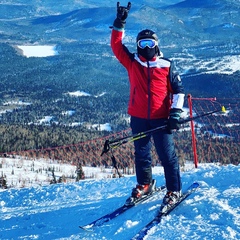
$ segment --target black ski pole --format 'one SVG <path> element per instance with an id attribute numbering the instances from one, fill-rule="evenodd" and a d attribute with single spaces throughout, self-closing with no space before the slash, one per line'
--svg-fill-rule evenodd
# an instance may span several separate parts
<path id="1" fill-rule="evenodd" d="M 111 141 L 107 140 L 105 141 L 104 148 L 102 152 L 101 156 L 105 153 L 106 153 L 111 149 L 117 148 L 123 144 L 127 143 L 132 142 L 145 137 L 158 131 L 165 129 L 167 126 L 167 124 L 166 124 L 153 129 L 128 136 L 116 139 Z M 179 124 L 183 124 L 197 119 L 202 117 L 206 116 L 219 112 L 226 112 L 225 108 L 223 106 L 219 111 L 219 109 L 202 114 L 187 118 L 179 121 Z"/>
<path id="2" fill-rule="evenodd" d="M 224 112 L 222 113 L 226 112 L 225 108 L 223 105 L 220 111 L 219 109 L 217 110 L 211 111 L 203 114 L 197 115 L 191 118 L 191 117 L 184 119 L 179 121 L 180 124 L 187 123 L 187 122 L 195 120 L 199 118 L 213 114 L 219 112 Z"/>

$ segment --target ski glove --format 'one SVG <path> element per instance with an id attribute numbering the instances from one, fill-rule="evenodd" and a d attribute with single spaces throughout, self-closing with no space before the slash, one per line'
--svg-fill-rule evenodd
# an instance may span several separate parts
<path id="1" fill-rule="evenodd" d="M 128 18 L 128 13 L 131 7 L 131 3 L 129 1 L 127 7 L 120 6 L 120 4 L 121 3 L 117 2 L 117 17 L 114 22 L 113 25 L 115 28 L 119 28 L 120 29 L 125 27 L 127 16 Z"/>
<path id="2" fill-rule="evenodd" d="M 167 126 L 167 130 L 170 132 L 168 133 L 172 133 L 172 130 L 178 130 L 180 129 L 180 125 L 179 121 L 182 110 L 180 109 L 174 108 L 170 110 L 169 118 L 168 121 Z"/>
<path id="3" fill-rule="evenodd" d="M 117 18 L 124 22 L 127 18 L 128 17 L 128 13 L 131 7 L 131 3 L 129 1 L 127 7 L 120 6 L 120 2 L 117 2 Z"/>

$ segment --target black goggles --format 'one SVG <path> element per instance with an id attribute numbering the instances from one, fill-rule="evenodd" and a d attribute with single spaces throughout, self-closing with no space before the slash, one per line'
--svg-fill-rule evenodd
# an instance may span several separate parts
<path id="1" fill-rule="evenodd" d="M 139 48 L 144 49 L 146 47 L 153 48 L 158 45 L 158 42 L 156 40 L 152 39 L 140 39 L 137 43 L 137 44 Z"/>

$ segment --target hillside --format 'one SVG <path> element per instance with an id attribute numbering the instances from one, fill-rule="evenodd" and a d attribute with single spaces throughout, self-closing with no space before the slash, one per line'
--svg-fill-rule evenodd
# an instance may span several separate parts
<path id="1" fill-rule="evenodd" d="M 156 213 L 164 193 L 159 194 L 159 197 L 150 202 L 138 206 L 129 211 L 101 227 L 95 229 L 89 232 L 80 230 L 78 226 L 88 223 L 104 214 L 108 213 L 121 205 L 129 195 L 135 183 L 135 176 L 130 176 L 125 178 L 89 180 L 76 183 L 47 185 L 40 187 L 31 187 L 19 189 L 0 190 L 0 237 L 2 240 L 11 239 L 68 239 L 97 240 L 101 239 L 114 240 L 125 240 L 129 239 L 135 235 L 141 227 L 145 225 Z M 239 209 L 240 185 L 240 180 L 239 175 L 240 167 L 231 165 L 225 166 L 221 166 L 214 164 L 206 164 L 200 165 L 198 169 L 193 169 L 192 163 L 186 172 L 182 172 L 183 190 L 194 181 L 198 181 L 201 185 L 197 192 L 190 197 L 168 216 L 164 218 L 161 224 L 157 226 L 153 232 L 149 233 L 147 240 L 159 239 L 163 240 L 174 239 L 179 239 L 183 240 L 190 239 L 240 239 L 240 213 Z M 164 180 L 163 173 L 161 168 L 154 168 L 154 177 L 157 181 L 158 185 L 164 185 Z"/>

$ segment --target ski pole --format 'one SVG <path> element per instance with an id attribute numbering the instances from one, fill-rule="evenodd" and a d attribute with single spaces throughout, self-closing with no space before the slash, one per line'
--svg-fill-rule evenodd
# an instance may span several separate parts
<path id="1" fill-rule="evenodd" d="M 107 140 L 105 141 L 104 148 L 102 152 L 101 156 L 105 153 L 106 153 L 111 149 L 113 149 L 119 147 L 120 145 L 135 141 L 139 139 L 143 138 L 153 133 L 166 128 L 167 126 L 168 125 L 163 125 L 156 128 L 143 132 L 142 132 L 128 136 L 121 138 L 116 139 L 111 141 Z"/>
<path id="2" fill-rule="evenodd" d="M 116 139 L 111 141 L 107 140 L 105 142 L 103 150 L 101 154 L 101 156 L 105 153 L 107 153 L 110 149 L 114 149 L 126 143 L 133 142 L 137 140 L 148 136 L 149 135 L 164 129 L 167 127 L 167 124 L 155 128 L 144 132 L 142 132 L 128 136 Z M 197 115 L 191 118 L 190 117 L 179 121 L 179 124 L 183 124 L 197 119 L 202 117 L 206 116 L 219 112 L 226 112 L 225 108 L 223 105 L 222 108 L 217 110 L 211 111 L 203 114 Z"/>
<path id="3" fill-rule="evenodd" d="M 180 124 L 187 123 L 187 122 L 195 120 L 199 118 L 213 114 L 219 112 L 226 113 L 226 110 L 224 106 L 222 106 L 221 109 L 216 110 L 208 112 L 203 114 L 197 115 L 191 118 L 190 117 L 179 121 Z"/>

